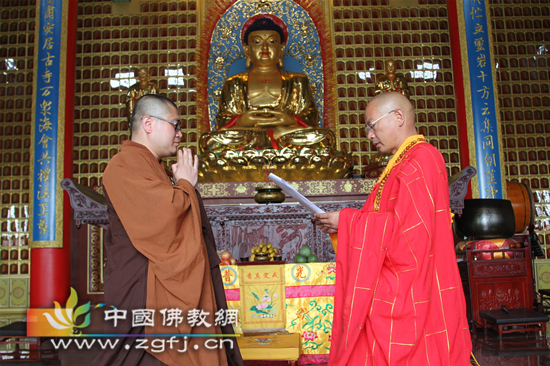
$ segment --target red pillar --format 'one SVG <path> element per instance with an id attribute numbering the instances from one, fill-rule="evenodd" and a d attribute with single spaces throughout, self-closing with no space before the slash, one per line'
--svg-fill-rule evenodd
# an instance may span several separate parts
<path id="1" fill-rule="evenodd" d="M 448 17 L 452 59 L 453 68 L 454 90 L 456 101 L 456 108 L 458 132 L 459 149 L 461 168 L 463 169 L 470 165 L 466 115 L 465 97 L 462 68 L 461 47 L 460 40 L 457 3 L 457 0 L 448 0 L 447 5 Z M 471 186 L 469 183 L 468 191 L 465 198 L 472 198 Z"/>
<path id="2" fill-rule="evenodd" d="M 53 301 L 59 301 L 63 307 L 70 293 L 71 279 L 71 241 L 72 211 L 67 193 L 65 191 L 63 209 L 63 248 L 33 248 L 31 254 L 30 279 L 30 308 L 54 307 Z M 67 20 L 66 79 L 65 110 L 65 135 L 64 178 L 72 178 L 73 152 L 74 109 L 75 71 L 77 16 L 77 1 L 69 1 Z"/>

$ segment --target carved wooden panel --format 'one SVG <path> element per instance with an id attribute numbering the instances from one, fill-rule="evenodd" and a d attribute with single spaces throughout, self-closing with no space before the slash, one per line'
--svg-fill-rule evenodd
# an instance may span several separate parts
<path id="1" fill-rule="evenodd" d="M 78 229 L 73 221 L 72 234 L 72 244 L 71 248 L 72 254 L 72 260 L 71 264 L 73 269 L 72 282 L 72 286 L 76 289 L 80 301 L 98 303 L 103 301 L 103 268 L 105 263 L 104 258 L 103 243 L 105 230 L 95 225 L 83 225 Z"/>
<path id="2" fill-rule="evenodd" d="M 479 296 L 478 300 L 479 311 L 499 309 L 504 305 L 509 308 L 518 308 L 531 307 L 525 304 L 525 292 L 524 283 L 520 281 L 515 282 L 507 281 L 502 282 L 498 282 L 478 283 L 475 289 L 478 296 Z"/>
<path id="3" fill-rule="evenodd" d="M 218 250 L 229 250 L 236 259 L 250 255 L 250 250 L 261 242 L 272 243 L 274 247 L 279 248 L 284 260 L 291 261 L 303 245 L 309 245 L 321 262 L 335 261 L 336 257 L 328 236 L 317 229 L 311 220 L 312 214 L 298 204 L 256 205 L 226 206 L 206 206 L 206 211 L 212 226 Z M 347 207 L 354 208 L 361 208 L 364 203 L 360 201 L 346 202 L 318 204 L 320 208 L 327 212 Z"/>
<path id="4" fill-rule="evenodd" d="M 512 259 L 493 259 L 489 260 L 473 259 L 482 257 L 482 250 L 468 250 L 467 257 L 471 296 L 472 317 L 477 326 L 484 326 L 485 322 L 479 315 L 479 311 L 501 309 L 503 305 L 510 309 L 519 308 L 533 308 L 533 284 L 530 241 L 528 235 L 516 235 L 512 239 L 523 244 L 523 249 L 507 249 Z"/>
<path id="5" fill-rule="evenodd" d="M 493 261 L 483 261 L 483 263 L 476 263 L 472 264 L 474 276 L 487 276 L 496 277 L 500 276 L 521 275 L 526 275 L 526 267 L 524 261 L 514 261 L 506 263 L 501 263 Z"/>

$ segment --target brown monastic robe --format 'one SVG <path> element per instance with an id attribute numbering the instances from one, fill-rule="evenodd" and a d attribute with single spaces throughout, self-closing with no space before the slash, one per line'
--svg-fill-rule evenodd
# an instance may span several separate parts
<path id="1" fill-rule="evenodd" d="M 211 271 L 212 280 L 216 297 L 216 302 L 218 309 L 226 309 L 228 308 L 219 265 L 221 261 L 217 253 L 215 241 L 210 223 L 205 211 L 202 199 L 198 191 L 196 191 L 201 211 L 201 218 L 203 235 L 207 248 Z M 234 339 L 233 348 L 225 347 L 229 366 L 244 366 L 244 362 L 239 350 L 236 338 L 232 337 L 231 339 Z M 226 324 L 225 326 L 221 326 L 222 334 L 234 334 L 233 328 L 231 324 Z"/>
<path id="2" fill-rule="evenodd" d="M 112 322 L 104 322 L 114 334 L 143 333 L 143 327 L 132 327 L 132 309 L 155 309 L 154 326 L 145 326 L 145 334 L 221 334 L 220 326 L 214 326 L 215 313 L 218 309 L 212 281 L 208 251 L 204 241 L 200 206 L 195 190 L 188 181 L 181 179 L 173 186 L 162 165 L 145 146 L 126 140 L 118 154 L 113 157 L 103 175 L 104 188 L 109 206 L 110 231 L 106 242 L 107 264 L 105 270 L 105 304 L 129 311 L 126 320 L 118 323 L 117 327 L 112 327 Z M 205 340 L 214 338 L 189 337 L 186 352 L 177 352 L 185 347 L 183 337 L 170 350 L 167 343 L 164 352 L 152 352 L 151 343 L 148 350 L 155 358 L 133 347 L 134 338 L 123 339 L 119 344 L 119 352 L 106 352 L 95 360 L 96 365 L 194 365 L 228 365 L 225 350 L 218 348 L 211 351 L 205 347 Z M 211 326 L 190 326 L 187 320 L 188 311 L 195 309 L 210 313 L 206 320 Z M 183 321 L 177 325 L 163 326 L 162 309 L 181 309 Z M 127 344 L 131 345 L 129 350 L 121 348 Z"/>

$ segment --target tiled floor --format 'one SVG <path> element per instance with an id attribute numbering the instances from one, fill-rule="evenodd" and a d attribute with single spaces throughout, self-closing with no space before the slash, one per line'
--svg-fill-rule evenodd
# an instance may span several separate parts
<path id="1" fill-rule="evenodd" d="M 550 350 L 548 342 L 550 338 L 544 338 L 532 333 L 514 333 L 506 335 L 500 340 L 494 331 L 490 331 L 487 333 L 480 332 L 473 335 L 474 354 L 477 361 L 480 366 L 534 366 L 539 365 L 550 366 Z M 89 366 L 99 350 L 84 350 L 73 349 L 59 352 L 59 361 L 44 361 L 40 363 L 0 362 L 0 365 L 27 366 Z M 288 364 L 284 362 L 247 361 L 245 366 L 281 366 Z M 326 366 L 326 364 L 316 364 L 319 366 Z M 49 347 L 45 343 L 44 347 Z"/>
<path id="2" fill-rule="evenodd" d="M 484 366 L 494 365 L 505 366 L 528 366 L 541 365 L 550 366 L 550 350 L 548 342 L 550 338 L 545 338 L 535 334 L 534 332 L 505 334 L 501 339 L 493 330 L 486 333 L 480 332 L 473 335 L 473 349 L 474 355 L 479 365 Z"/>

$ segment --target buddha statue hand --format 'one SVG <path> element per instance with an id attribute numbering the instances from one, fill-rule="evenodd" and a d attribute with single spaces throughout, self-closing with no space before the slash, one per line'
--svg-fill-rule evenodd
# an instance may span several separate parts
<path id="1" fill-rule="evenodd" d="M 273 128 L 280 126 L 298 126 L 296 119 L 284 112 L 276 110 L 265 108 L 266 109 L 248 110 L 236 121 L 236 126 L 241 127 Z"/>

